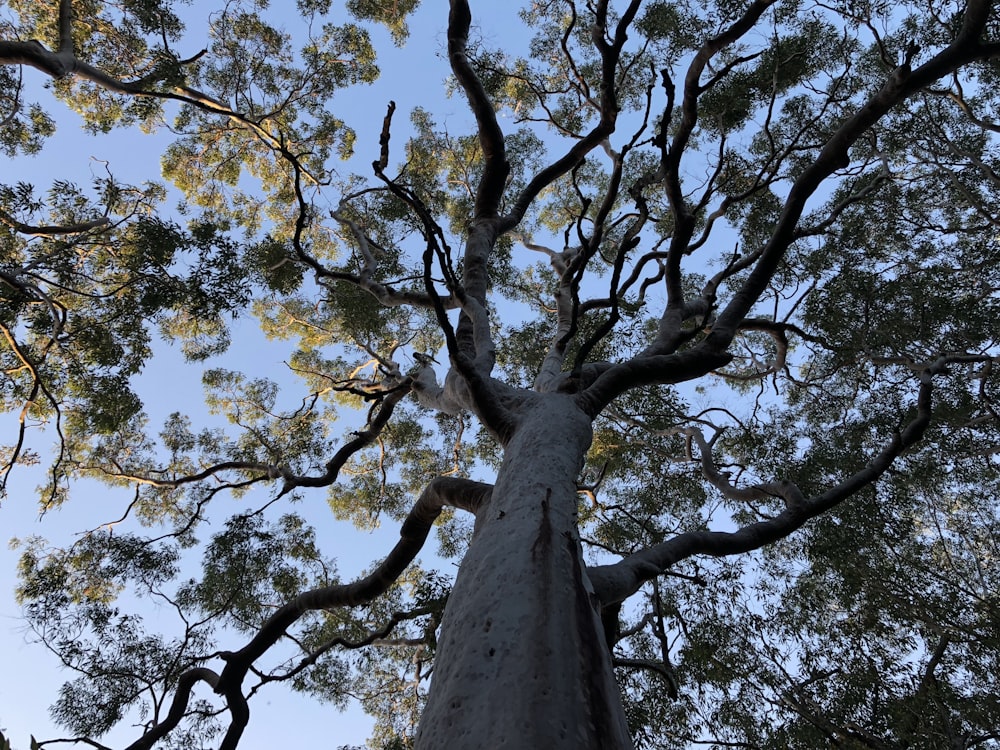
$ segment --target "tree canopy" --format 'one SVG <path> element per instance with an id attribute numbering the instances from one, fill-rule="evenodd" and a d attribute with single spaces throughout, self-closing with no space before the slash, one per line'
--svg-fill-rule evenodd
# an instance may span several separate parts
<path id="1" fill-rule="evenodd" d="M 211 9 L 169 0 L 7 0 L 0 26 L 0 148 L 8 158 L 58 150 L 65 107 L 93 134 L 138 127 L 163 144 L 162 173 L 135 185 L 115 178 L 115 163 L 89 186 L 6 173 L 0 185 L 0 394 L 7 417 L 0 481 L 41 463 L 40 512 L 86 502 L 103 482 L 122 503 L 73 539 L 20 538 L 19 597 L 32 632 L 70 671 L 51 712 L 72 739 L 96 747 L 113 726 L 135 724 L 130 748 L 238 747 L 281 685 L 341 708 L 356 700 L 375 718 L 373 748 L 490 747 L 512 724 L 570 723 L 560 701 L 586 696 L 589 726 L 560 729 L 572 747 L 636 747 L 871 748 L 1000 748 L 1000 403 L 1000 148 L 1000 9 L 987 0 L 676 0 L 533 0 L 495 31 L 476 25 L 481 3 L 372 0 L 229 1 Z M 414 50 L 408 85 L 451 95 L 459 115 L 365 99 L 385 44 Z M 400 528 L 396 547 L 372 551 L 364 575 L 343 579 L 316 529 L 336 520 Z M 164 396 L 139 386 L 172 344 L 203 380 L 205 403 L 180 403 L 163 424 L 146 415 Z M 521 703 L 480 680 L 476 704 L 470 663 L 494 664 L 496 686 L 525 673 L 508 664 L 552 657 Z M 285 372 L 257 367 L 234 322 L 288 345 Z M 478 738 L 441 723 L 461 701 Z M 443 81 L 429 74 L 435 54 L 448 61 Z M 621 703 L 594 667 L 613 671 Z"/>

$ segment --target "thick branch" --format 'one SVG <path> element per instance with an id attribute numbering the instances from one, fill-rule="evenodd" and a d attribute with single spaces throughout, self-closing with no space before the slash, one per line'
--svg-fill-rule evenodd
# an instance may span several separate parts
<path id="1" fill-rule="evenodd" d="M 391 119 L 395 106 L 391 104 L 383 121 L 380 159 L 372 164 L 376 174 L 396 196 L 412 209 L 420 221 L 426 245 L 423 255 L 424 286 L 445 340 L 452 366 L 443 388 L 438 385 L 433 371 L 428 367 L 423 368 L 414 384 L 430 407 L 453 413 L 463 408 L 471 408 L 496 435 L 503 436 L 509 432 L 511 417 L 503 407 L 497 383 L 489 377 L 495 363 L 495 346 L 492 338 L 486 300 L 488 284 L 487 262 L 497 237 L 495 221 L 483 220 L 473 226 L 466 239 L 463 281 L 458 283 L 450 264 L 451 253 L 441 228 L 434 219 L 429 209 L 413 191 L 384 174 L 384 165 L 387 161 Z M 448 318 L 444 302 L 436 292 L 431 270 L 436 256 L 451 293 L 450 300 L 456 300 L 462 311 L 457 328 L 453 328 Z M 357 236 L 359 244 L 367 241 L 363 236 Z"/>
<path id="2" fill-rule="evenodd" d="M 863 135 L 894 107 L 915 93 L 970 62 L 997 56 L 997 50 L 979 42 L 991 5 L 987 0 L 969 0 L 961 29 L 952 44 L 912 72 L 907 62 L 895 70 L 883 86 L 851 117 L 844 121 L 823 147 L 814 161 L 794 182 L 772 235 L 762 250 L 757 263 L 731 301 L 717 318 L 707 343 L 720 352 L 728 347 L 742 321 L 766 289 L 789 247 L 796 237 L 796 228 L 807 201 L 827 177 L 849 164 L 849 150 Z"/>
<path id="3" fill-rule="evenodd" d="M 203 681 L 214 687 L 218 684 L 219 676 L 213 671 L 207 668 L 194 668 L 186 671 L 181 675 L 176 686 L 174 697 L 167 716 L 160 722 L 156 724 L 140 738 L 124 750 L 147 750 L 164 737 L 178 725 L 184 716 L 193 690 L 198 682 Z"/>
<path id="4" fill-rule="evenodd" d="M 35 68 L 54 78 L 61 78 L 73 72 L 71 67 L 72 57 L 68 60 L 63 56 L 48 50 L 39 42 L 34 40 L 24 41 L 14 41 L 0 40 L 0 64 L 19 65 L 27 65 Z"/>
<path id="5" fill-rule="evenodd" d="M 619 395 L 630 389 L 653 384 L 664 385 L 690 381 L 707 374 L 727 364 L 732 360 L 732 356 L 724 352 L 720 353 L 708 350 L 703 346 L 670 354 L 640 357 L 623 363 L 596 366 L 597 373 L 592 383 L 580 394 L 581 406 L 587 413 L 596 416 Z"/>
<path id="6" fill-rule="evenodd" d="M 475 514 L 492 493 L 492 486 L 465 479 L 449 477 L 438 477 L 430 482 L 418 499 L 400 529 L 400 540 L 371 574 L 353 583 L 323 587 L 305 592 L 278 609 L 264 624 L 256 636 L 239 651 L 226 655 L 227 663 L 215 691 L 224 694 L 233 689 L 238 689 L 251 665 L 284 636 L 288 628 L 307 612 L 339 606 L 355 606 L 370 602 L 389 589 L 420 551 L 433 524 L 445 506 L 460 508 Z"/>
<path id="7" fill-rule="evenodd" d="M 484 170 L 478 186 L 474 212 L 474 219 L 490 219 L 496 217 L 510 167 L 506 158 L 504 137 L 497 121 L 494 106 L 481 82 L 471 67 L 466 51 L 472 15 L 467 0 L 451 0 L 451 7 L 448 30 L 448 53 L 453 73 L 465 92 L 477 123 L 480 146 L 483 152 Z"/>
<path id="8" fill-rule="evenodd" d="M 558 285 L 555 291 L 556 332 L 534 382 L 534 390 L 541 391 L 551 390 L 563 379 L 562 366 L 565 359 L 567 345 L 573 329 L 574 307 L 572 276 L 570 268 L 578 251 L 568 248 L 559 253 L 522 237 L 521 242 L 528 249 L 545 254 L 549 259 L 550 264 L 558 279 Z"/>
<path id="9" fill-rule="evenodd" d="M 776 482 L 757 488 L 741 491 L 731 487 L 725 479 L 713 471 L 714 465 L 704 451 L 707 446 L 702 442 L 702 457 L 708 479 L 733 497 L 755 497 L 758 493 L 782 495 L 788 506 L 775 518 L 750 524 L 734 532 L 710 531 L 688 532 L 632 555 L 613 565 L 596 567 L 588 571 L 599 599 L 605 604 L 625 600 L 646 581 L 656 577 L 680 561 L 696 555 L 729 556 L 755 550 L 790 535 L 811 519 L 827 511 L 874 482 L 886 472 L 898 456 L 921 439 L 931 419 L 932 376 L 944 371 L 948 359 L 942 358 L 920 375 L 916 417 L 902 430 L 895 433 L 880 453 L 865 467 L 826 491 L 808 499 L 801 499 L 796 488 L 788 482 Z"/>
<path id="10" fill-rule="evenodd" d="M 112 92 L 125 95 L 174 99 L 200 105 L 223 114 L 239 116 L 224 103 L 190 87 L 179 86 L 170 91 L 156 91 L 149 88 L 159 82 L 153 78 L 146 77 L 132 81 L 123 81 L 90 64 L 76 58 L 71 45 L 61 44 L 60 51 L 52 52 L 35 39 L 26 42 L 14 41 L 0 41 L 0 64 L 11 65 L 27 65 L 35 68 L 54 78 L 61 78 L 72 76 L 86 80 Z"/>
<path id="11" fill-rule="evenodd" d="M 34 236 L 53 236 L 82 233 L 95 229 L 108 226 L 111 221 L 106 217 L 100 217 L 87 221 L 64 225 L 30 225 L 18 221 L 8 213 L 0 209 L 0 222 L 8 226 L 18 233 Z"/>
<path id="12" fill-rule="evenodd" d="M 512 207 L 503 219 L 501 230 L 506 231 L 517 225 L 540 192 L 581 163 L 588 153 L 601 145 L 615 131 L 619 107 L 617 99 L 616 74 L 622 50 L 627 39 L 627 31 L 640 7 L 642 0 L 632 0 L 619 19 L 612 43 L 608 44 L 604 38 L 608 1 L 602 0 L 597 10 L 597 20 L 591 36 L 602 57 L 600 120 L 591 131 L 574 143 L 563 156 L 537 173 L 519 194 Z"/>

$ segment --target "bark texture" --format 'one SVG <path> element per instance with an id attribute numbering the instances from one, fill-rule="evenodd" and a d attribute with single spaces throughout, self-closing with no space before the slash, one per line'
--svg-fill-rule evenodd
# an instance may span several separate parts
<path id="1" fill-rule="evenodd" d="M 463 562 L 445 614 L 428 704 L 418 732 L 417 745 L 420 750 L 466 749 L 525 750 L 530 748 L 615 750 L 632 747 L 610 661 L 582 558 L 576 520 L 577 501 L 576 479 L 591 438 L 590 418 L 565 394 L 533 394 L 526 399 L 490 501 L 481 509 L 473 542 Z"/>

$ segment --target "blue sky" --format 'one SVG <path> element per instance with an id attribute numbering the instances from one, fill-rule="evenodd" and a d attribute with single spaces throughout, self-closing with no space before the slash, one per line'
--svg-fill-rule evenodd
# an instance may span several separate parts
<path id="1" fill-rule="evenodd" d="M 380 122 L 390 98 L 398 103 L 393 146 L 401 147 L 409 110 L 418 105 L 432 110 L 441 121 L 468 122 L 463 98 L 444 99 L 442 83 L 447 73 L 444 50 L 447 5 L 436 2 L 424 8 L 411 25 L 411 43 L 403 50 L 392 47 L 387 35 L 374 31 L 380 54 L 381 80 L 370 88 L 341 95 L 342 117 L 358 130 L 357 150 L 361 165 L 368 164 L 377 153 Z M 0 182 L 28 181 L 44 192 L 54 178 L 85 184 L 104 171 L 106 161 L 117 178 L 126 182 L 159 178 L 159 153 L 165 140 L 128 129 L 97 137 L 81 132 L 79 118 L 41 90 L 45 79 L 37 70 L 25 69 L 26 83 L 57 120 L 57 132 L 40 155 L 7 163 Z M 67 732 L 53 726 L 47 711 L 62 681 L 72 675 L 60 669 L 56 657 L 34 643 L 13 597 L 17 554 L 0 544 L 0 651 L 3 655 L 0 684 L 0 727 L 17 748 L 26 748 L 30 733 L 40 739 L 67 736 Z M 264 747 L 361 744 L 368 735 L 369 722 L 357 709 L 343 716 L 331 715 L 332 709 L 307 697 L 276 689 L 264 692 L 251 706 L 251 722 L 241 747 L 251 750 Z M 128 498 L 96 484 L 81 486 L 65 507 L 39 518 L 34 489 L 41 480 L 41 469 L 21 468 L 14 474 L 9 495 L 0 506 L 0 534 L 5 542 L 13 536 L 43 535 L 58 544 L 70 542 L 79 532 L 119 516 Z M 203 411 L 200 369 L 184 365 L 178 351 L 159 345 L 155 361 L 140 379 L 150 397 L 147 409 L 155 426 L 172 410 L 189 411 L 196 426 Z M 366 535 L 326 516 L 322 524 L 326 543 L 335 549 L 343 576 L 372 564 L 393 545 L 398 530 L 386 527 Z M 232 350 L 223 358 L 225 366 L 236 369 L 253 362 L 255 374 L 279 374 L 288 349 L 283 344 L 264 341 L 249 317 L 238 324 Z M 473 13 L 489 12 L 491 17 L 482 21 L 489 38 L 501 33 L 516 18 L 503 4 L 479 3 Z M 133 741 L 138 733 L 126 726 L 101 740 L 113 746 Z M 34 434 L 34 447 L 40 450 L 53 443 L 49 435 Z M 9 429 L 15 429 L 17 415 L 4 415 Z M 201 33 L 196 22 L 192 21 L 193 47 Z M 320 490 L 315 505 L 324 512 L 326 506 Z"/>
<path id="2" fill-rule="evenodd" d="M 67 736 L 66 732 L 53 726 L 47 710 L 57 696 L 58 686 L 72 674 L 61 669 L 56 657 L 38 645 L 22 619 L 13 594 L 18 553 L 5 544 L 12 536 L 42 535 L 57 544 L 69 543 L 78 533 L 118 517 L 129 501 L 128 494 L 93 483 L 79 486 L 65 506 L 39 517 L 35 488 L 43 481 L 42 467 L 19 467 L 13 476 L 8 496 L 0 505 L 0 530 L 4 543 L 0 548 L 0 652 L 4 655 L 0 689 L 0 727 L 17 748 L 25 749 L 30 733 L 39 739 Z M 331 708 L 306 697 L 278 689 L 262 695 L 243 748 L 274 747 L 292 739 L 305 744 L 330 741 L 331 725 L 337 728 L 336 744 L 361 744 L 368 735 L 369 720 L 358 710 L 331 723 Z M 21 161 L 36 185 L 45 185 L 53 177 L 66 178 L 66 163 L 79 170 L 79 182 L 86 182 L 89 164 L 107 159 L 123 166 L 114 173 L 125 181 L 133 169 L 138 177 L 158 174 L 157 151 L 150 148 L 150 139 L 137 132 L 123 132 L 92 139 L 66 126 L 74 117 L 60 118 L 60 131 L 40 158 Z M 147 412 L 155 429 L 172 410 L 189 411 L 195 424 L 205 423 L 200 368 L 185 364 L 178 350 L 161 343 L 149 368 L 138 378 L 140 393 L 147 394 Z M 264 340 L 251 317 L 236 322 L 232 352 L 208 364 L 240 369 L 252 361 L 259 372 L 262 366 L 272 375 L 280 376 L 288 347 Z M 330 518 L 323 518 L 328 544 L 334 542 L 343 574 L 372 563 L 363 556 L 391 548 L 397 533 L 388 527 L 366 535 Z M 139 736 L 126 725 L 102 740 L 113 746 L 127 744 Z M 52 444 L 52 435 L 33 434 L 32 439 L 39 451 Z M 7 433 L 16 428 L 16 415 L 4 415 Z M 316 507 L 325 512 L 324 495 L 318 490 Z"/>

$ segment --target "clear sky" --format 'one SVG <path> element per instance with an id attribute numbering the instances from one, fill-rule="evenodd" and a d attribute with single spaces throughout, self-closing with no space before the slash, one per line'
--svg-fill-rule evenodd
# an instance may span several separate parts
<path id="1" fill-rule="evenodd" d="M 26 748 L 28 736 L 33 733 L 39 740 L 68 735 L 52 725 L 47 708 L 54 702 L 60 684 L 72 675 L 61 668 L 55 656 L 42 648 L 25 625 L 13 594 L 18 553 L 5 544 L 12 537 L 43 536 L 58 544 L 70 543 L 76 534 L 118 517 L 129 501 L 128 495 L 94 483 L 79 486 L 66 505 L 39 518 L 36 487 L 42 482 L 44 467 L 18 467 L 11 480 L 8 497 L 0 503 L 0 534 L 5 542 L 0 548 L 0 652 L 2 659 L 0 686 L 0 728 L 19 750 Z M 59 131 L 39 158 L 20 160 L 2 180 L 26 180 L 43 187 L 53 178 L 67 179 L 67 170 L 74 171 L 74 179 L 85 185 L 91 170 L 100 175 L 105 160 L 112 162 L 116 177 L 128 181 L 158 176 L 158 151 L 150 147 L 151 139 L 136 131 L 123 131 L 93 139 L 74 128 L 75 115 L 61 111 L 55 102 L 52 110 L 59 114 Z M 361 744 L 368 735 L 369 720 L 359 711 L 330 723 L 330 707 L 280 688 L 266 692 L 253 712 L 251 728 L 242 746 L 249 749 L 280 746 L 293 739 L 304 746 L 330 741 L 331 726 L 336 728 L 334 747 L 343 744 Z M 155 360 L 139 378 L 139 392 L 148 397 L 146 410 L 154 427 L 173 411 L 189 412 L 195 424 L 206 423 L 200 368 L 185 364 L 177 349 L 162 344 L 156 347 Z M 280 377 L 288 346 L 266 341 L 249 316 L 236 322 L 232 351 L 204 365 L 243 369 L 252 362 L 257 371 Z M 389 527 L 369 535 L 322 517 L 321 528 L 335 545 L 343 574 L 370 564 L 376 550 L 389 551 L 397 532 Z M 139 737 L 135 730 L 125 726 L 103 739 L 112 746 L 124 745 Z M 51 435 L 32 434 L 35 448 L 41 451 L 53 443 Z M 16 415 L 3 415 L 4 435 L 16 430 Z M 326 508 L 322 491 L 317 491 L 316 506 L 321 514 Z"/>
<path id="2" fill-rule="evenodd" d="M 357 152 L 361 164 L 368 164 L 377 153 L 380 122 L 390 98 L 398 103 L 393 145 L 401 147 L 407 114 L 415 105 L 431 109 L 441 121 L 468 122 L 463 98 L 444 99 L 442 82 L 448 73 L 444 53 L 447 4 L 428 2 L 411 25 L 413 35 L 406 49 L 394 49 L 385 34 L 375 32 L 383 78 L 369 89 L 340 95 L 344 110 L 337 113 L 358 130 Z M 86 184 L 108 164 L 117 178 L 127 182 L 159 178 L 160 139 L 142 135 L 138 130 L 125 130 L 98 137 L 88 136 L 79 129 L 79 119 L 40 89 L 45 80 L 40 72 L 25 68 L 24 75 L 28 85 L 57 120 L 58 130 L 38 157 L 19 159 L 0 167 L 0 183 L 29 182 L 44 191 L 55 178 Z M 56 658 L 34 642 L 13 599 L 17 554 L 2 544 L 0 554 L 0 727 L 17 748 L 26 749 L 30 733 L 40 739 L 67 736 L 66 732 L 53 726 L 47 712 L 62 681 L 72 675 L 60 669 Z M 278 689 L 267 690 L 251 704 L 251 721 L 241 746 L 246 749 L 361 744 L 367 736 L 369 721 L 355 709 L 346 716 L 331 715 L 332 709 L 310 698 Z M 127 502 L 126 496 L 95 484 L 80 487 L 66 506 L 39 519 L 35 492 L 41 469 L 19 467 L 12 481 L 9 496 L 0 503 L 0 538 L 41 535 L 59 544 L 69 543 L 75 534 L 117 517 Z M 154 361 L 140 379 L 147 395 L 154 394 L 147 403 L 153 426 L 174 410 L 189 412 L 196 426 L 204 412 L 199 368 L 183 364 L 178 351 L 158 346 Z M 396 528 L 383 528 L 369 535 L 333 521 L 321 515 L 321 540 L 335 549 L 343 576 L 372 564 L 391 547 L 397 537 Z M 238 325 L 232 349 L 222 358 L 225 366 L 237 370 L 252 362 L 255 374 L 275 376 L 287 354 L 283 345 L 265 342 L 249 317 Z M 516 23 L 514 6 L 479 1 L 472 8 L 489 39 Z M 102 740 L 113 746 L 130 743 L 138 734 L 127 726 Z M 35 433 L 33 448 L 41 450 L 52 443 L 50 437 Z M 5 415 L 5 434 L 16 427 L 16 415 Z M 199 3 L 190 14 L 207 13 L 215 4 Z M 315 507 L 324 514 L 326 506 L 320 489 Z M 188 26 L 195 41 L 201 33 L 194 20 Z"/>

